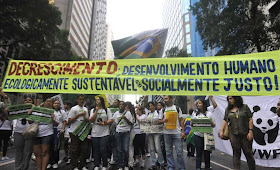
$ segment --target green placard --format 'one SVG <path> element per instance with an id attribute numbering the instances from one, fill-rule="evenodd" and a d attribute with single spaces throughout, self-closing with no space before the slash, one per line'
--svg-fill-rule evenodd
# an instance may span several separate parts
<path id="1" fill-rule="evenodd" d="M 11 120 L 19 119 L 28 118 L 29 116 L 28 111 L 32 108 L 31 104 L 21 104 L 17 105 L 11 105 L 7 106 L 9 112 L 8 119 Z"/>

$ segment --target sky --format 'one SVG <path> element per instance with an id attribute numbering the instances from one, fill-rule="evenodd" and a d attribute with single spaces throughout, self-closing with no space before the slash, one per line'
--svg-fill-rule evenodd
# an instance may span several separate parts
<path id="1" fill-rule="evenodd" d="M 136 34 L 143 31 L 155 29 L 162 28 L 162 4 L 163 0 L 107 0 L 107 21 L 110 25 L 112 29 L 113 35 L 115 40 L 123 38 L 132 35 Z"/>
<path id="2" fill-rule="evenodd" d="M 113 33 L 114 40 L 120 39 L 126 37 L 148 30 L 157 29 L 162 28 L 162 4 L 163 0 L 107 0 L 107 21 L 110 25 Z M 131 101 L 134 105 L 136 100 L 141 96 L 137 95 L 125 95 L 124 100 L 127 101 Z"/>

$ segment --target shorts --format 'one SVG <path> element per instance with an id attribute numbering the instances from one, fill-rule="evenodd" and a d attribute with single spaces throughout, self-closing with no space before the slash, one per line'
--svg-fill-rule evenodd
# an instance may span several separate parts
<path id="1" fill-rule="evenodd" d="M 35 145 L 43 145 L 43 144 L 47 145 L 51 145 L 51 141 L 52 143 L 54 139 L 53 140 L 53 135 L 49 135 L 49 136 L 40 137 L 36 137 L 36 138 L 32 140 L 32 144 Z"/>

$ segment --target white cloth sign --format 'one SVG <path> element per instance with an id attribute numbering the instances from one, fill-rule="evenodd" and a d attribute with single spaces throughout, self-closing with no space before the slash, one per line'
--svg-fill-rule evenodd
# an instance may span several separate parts
<path id="1" fill-rule="evenodd" d="M 246 103 L 253 113 L 253 106 L 259 106 L 259 110 L 253 114 L 254 132 L 253 151 L 256 162 L 256 164 L 261 166 L 268 167 L 280 167 L 280 132 L 279 127 L 280 119 L 277 115 L 273 110 L 273 107 L 276 107 L 278 102 L 279 96 L 242 96 L 245 105 Z M 214 111 L 214 115 L 216 122 L 216 126 L 213 131 L 215 139 L 215 147 L 220 150 L 232 156 L 232 148 L 229 140 L 225 141 L 218 138 L 218 131 L 220 128 L 224 117 L 225 109 L 228 103 L 227 104 L 226 96 L 214 96 L 214 99 L 218 105 Z M 243 154 L 242 155 L 242 160 L 246 160 Z"/>

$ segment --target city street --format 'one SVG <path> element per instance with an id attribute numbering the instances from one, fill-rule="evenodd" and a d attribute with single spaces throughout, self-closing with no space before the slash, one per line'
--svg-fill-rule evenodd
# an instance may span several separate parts
<path id="1" fill-rule="evenodd" d="M 211 157 L 211 166 L 213 170 L 233 170 L 232 161 L 232 157 L 228 155 L 224 155 L 219 150 L 213 151 Z M 10 149 L 12 150 L 8 150 L 8 155 L 11 159 L 4 161 L 0 161 L 0 170 L 10 170 L 14 168 L 14 159 L 13 155 L 14 149 Z M 187 157 L 187 153 L 185 149 L 184 150 L 185 166 L 187 170 L 191 170 L 195 169 L 195 158 L 191 158 Z M 70 165 L 68 165 L 64 162 L 60 164 L 58 169 L 62 169 L 66 170 L 70 169 Z M 257 165 L 257 170 L 279 170 L 279 168 L 266 168 L 258 166 Z M 34 161 L 31 160 L 29 169 L 32 170 L 36 170 L 36 166 Z M 151 159 L 148 157 L 146 160 L 146 165 L 145 169 L 148 169 L 151 165 Z M 242 161 L 241 165 L 241 169 L 244 170 L 248 170 L 246 162 Z M 117 166 L 109 166 L 109 170 L 117 170 Z M 92 162 L 88 164 L 89 170 L 93 169 L 93 162 Z M 60 155 L 61 155 L 60 159 L 62 159 L 64 155 L 63 151 L 61 151 Z M 138 167 L 134 167 L 135 170 L 141 170 L 140 166 L 136 166 Z M 176 156 L 174 154 L 175 158 L 176 160 Z M 174 150 L 173 154 L 176 151 Z"/>

